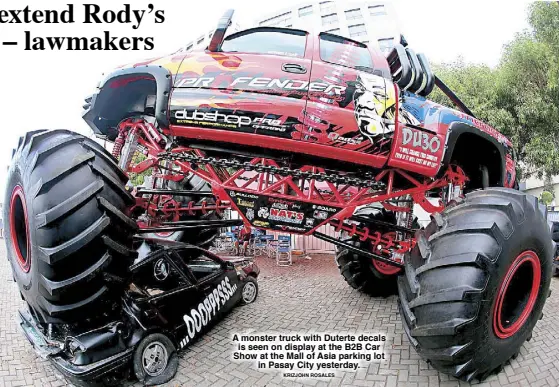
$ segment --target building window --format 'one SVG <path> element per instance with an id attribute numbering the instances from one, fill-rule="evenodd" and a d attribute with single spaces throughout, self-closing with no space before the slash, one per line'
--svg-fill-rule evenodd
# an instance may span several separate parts
<path id="1" fill-rule="evenodd" d="M 324 32 L 326 32 L 331 34 L 340 35 L 341 31 L 339 28 L 334 28 L 336 29 L 331 29 Z"/>
<path id="2" fill-rule="evenodd" d="M 197 40 L 197 44 L 199 44 L 203 43 L 204 39 L 204 36 L 202 36 Z"/>
<path id="3" fill-rule="evenodd" d="M 374 6 L 369 6 L 369 11 L 371 16 L 382 16 L 387 15 L 387 13 L 384 5 L 378 5 Z"/>
<path id="4" fill-rule="evenodd" d="M 338 22 L 338 15 L 335 13 L 333 14 L 322 16 L 322 25 L 327 25 L 334 24 Z"/>
<path id="5" fill-rule="evenodd" d="M 299 17 L 303 17 L 304 16 L 310 15 L 313 13 L 313 9 L 312 5 L 304 7 L 303 7 L 299 9 Z"/>
<path id="6" fill-rule="evenodd" d="M 291 12 L 287 12 L 287 13 L 282 14 L 269 19 L 264 20 L 259 23 L 260 26 L 284 26 L 291 23 Z"/>
<path id="7" fill-rule="evenodd" d="M 367 32 L 364 24 L 359 24 L 357 25 L 349 26 L 349 31 L 350 37 L 354 37 L 365 36 L 367 35 Z"/>
<path id="8" fill-rule="evenodd" d="M 383 39 L 379 39 L 378 41 L 380 49 L 384 52 L 388 52 L 391 51 L 394 46 L 393 38 L 385 38 Z"/>
<path id="9" fill-rule="evenodd" d="M 320 3 L 319 2 L 321 12 L 324 13 L 335 12 L 336 9 L 335 6 L 334 2 L 330 1 L 324 1 Z"/>
<path id="10" fill-rule="evenodd" d="M 188 51 L 189 51 L 193 48 L 193 44 L 192 43 L 188 45 L 186 49 Z"/>
<path id="11" fill-rule="evenodd" d="M 363 16 L 360 9 L 355 9 L 346 11 L 345 12 L 346 19 L 349 21 L 352 20 L 359 20 L 363 18 Z"/>

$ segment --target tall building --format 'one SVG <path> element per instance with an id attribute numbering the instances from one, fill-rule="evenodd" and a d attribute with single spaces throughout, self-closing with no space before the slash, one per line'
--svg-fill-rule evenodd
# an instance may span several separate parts
<path id="1" fill-rule="evenodd" d="M 312 29 L 316 32 L 327 32 L 346 37 L 368 44 L 377 41 L 381 50 L 386 53 L 393 47 L 394 43 L 399 41 L 400 32 L 397 21 L 396 13 L 391 3 L 386 1 L 329 1 L 313 0 L 265 14 L 257 18 L 252 27 L 263 26 L 297 28 L 309 31 Z M 189 51 L 194 48 L 207 46 L 212 37 L 213 29 L 203 34 L 183 47 L 182 50 Z M 240 25 L 235 22 L 228 30 L 227 35 L 250 27 L 249 25 Z"/>
<path id="2" fill-rule="evenodd" d="M 214 32 L 215 28 L 202 34 L 196 39 L 189 42 L 183 47 L 182 47 L 180 51 L 189 51 L 195 48 L 204 47 L 208 46 L 209 42 L 210 42 Z M 238 23 L 234 22 L 232 26 L 230 26 L 227 32 L 228 35 L 232 33 L 240 31 L 242 27 Z"/>
<path id="3" fill-rule="evenodd" d="M 385 52 L 389 51 L 399 39 L 400 33 L 395 12 L 391 3 L 383 1 L 318 1 L 314 0 L 269 13 L 256 20 L 255 26 L 292 27 L 306 30 L 313 29 L 317 32 L 327 32 L 346 37 L 368 44 L 378 41 L 380 48 Z"/>

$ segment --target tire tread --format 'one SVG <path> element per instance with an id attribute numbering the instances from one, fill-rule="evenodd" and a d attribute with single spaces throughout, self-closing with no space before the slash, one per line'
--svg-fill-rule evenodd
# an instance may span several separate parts
<path id="1" fill-rule="evenodd" d="M 503 244 L 509 240 L 517 228 L 527 227 L 523 224 L 528 220 L 536 222 L 546 222 L 539 213 L 537 199 L 513 190 L 502 188 L 493 188 L 469 193 L 464 201 L 446 209 L 430 225 L 432 232 L 426 245 L 422 249 L 416 248 L 414 257 L 406 257 L 406 276 L 398 279 L 399 307 L 405 331 L 421 357 L 432 363 L 435 368 L 466 381 L 487 376 L 499 368 L 475 361 L 477 348 L 466 333 L 475 331 L 480 308 L 484 302 L 484 294 L 488 287 L 489 278 L 496 273 L 494 267 L 502 254 Z M 423 282 L 444 276 L 460 279 L 461 270 L 468 267 L 475 268 L 486 278 L 478 277 L 475 285 L 468 285 L 469 279 L 464 279 L 451 288 L 432 282 L 427 288 Z M 471 305 L 479 311 L 472 316 L 461 316 L 438 312 L 442 305 L 448 305 L 449 310 L 457 303 Z M 472 247 L 459 242 L 465 234 L 474 239 L 477 235 L 485 241 L 473 252 Z M 479 211 L 484 211 L 487 215 L 487 221 L 471 221 L 471 215 Z M 438 256 L 448 250 L 448 246 L 453 246 L 454 250 L 447 256 Z M 428 320 L 421 320 L 422 316 L 429 316 Z M 495 243 L 488 242 L 488 235 Z M 415 236 L 422 236 L 422 230 Z M 541 223 L 537 223 L 537 227 L 543 227 Z M 430 254 L 425 254 L 426 248 Z"/>
<path id="2" fill-rule="evenodd" d="M 128 179 L 115 160 L 108 152 L 93 140 L 74 132 L 64 130 L 32 131 L 22 137 L 14 154 L 10 171 L 18 176 L 18 184 L 23 185 L 28 203 L 28 210 L 37 208 L 36 213 L 31 212 L 29 221 L 33 236 L 36 232 L 41 237 L 33 242 L 32 259 L 43 261 L 35 265 L 30 289 L 24 287 L 18 282 L 22 295 L 43 323 L 75 323 L 87 318 L 97 318 L 104 314 L 95 311 L 112 309 L 108 306 L 115 303 L 121 298 L 123 284 L 113 284 L 107 277 L 122 277 L 137 254 L 131 248 L 133 235 L 138 229 L 137 224 L 125 214 L 127 207 L 135 202 L 124 186 Z M 57 230 L 64 230 L 67 236 L 61 239 Z M 58 199 L 61 189 L 66 191 L 63 199 Z M 30 207 L 32 200 L 39 205 Z"/>

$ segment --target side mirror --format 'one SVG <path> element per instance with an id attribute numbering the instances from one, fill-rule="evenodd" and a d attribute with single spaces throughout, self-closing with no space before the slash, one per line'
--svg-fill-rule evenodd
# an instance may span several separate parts
<path id="1" fill-rule="evenodd" d="M 217 27 L 213 34 L 210 42 L 207 49 L 212 52 L 217 52 L 221 51 L 221 47 L 227 30 L 232 23 L 232 18 L 234 13 L 234 9 L 228 9 L 223 15 L 220 19 L 218 23 Z"/>
<path id="2" fill-rule="evenodd" d="M 224 262 L 224 264 L 225 268 L 230 269 L 234 268 L 235 267 L 234 263 L 230 262 L 232 261 L 223 260 Z"/>

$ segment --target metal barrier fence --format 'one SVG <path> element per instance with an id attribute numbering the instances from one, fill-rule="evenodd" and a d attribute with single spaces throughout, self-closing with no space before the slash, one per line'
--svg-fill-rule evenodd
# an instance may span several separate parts
<path id="1" fill-rule="evenodd" d="M 335 254 L 335 245 L 316 238 L 312 236 L 304 236 L 294 235 L 294 249 L 303 251 L 307 253 L 320 253 Z M 332 237 L 337 237 L 334 227 L 329 225 L 325 225 L 318 229 L 319 232 L 323 233 Z"/>
<path id="2" fill-rule="evenodd" d="M 555 222 L 559 222 L 559 211 L 548 211 L 548 213 L 547 220 L 550 221 Z"/>

